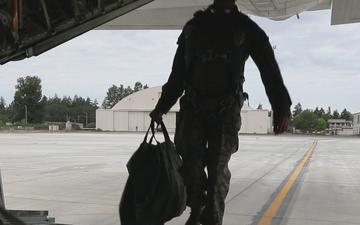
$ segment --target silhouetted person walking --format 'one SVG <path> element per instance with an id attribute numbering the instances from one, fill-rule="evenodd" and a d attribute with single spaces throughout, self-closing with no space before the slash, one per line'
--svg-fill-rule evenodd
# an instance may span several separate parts
<path id="1" fill-rule="evenodd" d="M 188 196 L 187 204 L 192 210 L 186 225 L 221 225 L 225 208 L 225 199 L 228 193 L 231 174 L 228 168 L 228 163 L 232 154 L 238 150 L 238 134 L 241 124 L 240 112 L 244 99 L 243 87 L 245 62 L 250 55 L 260 71 L 262 79 L 274 113 L 274 132 L 278 134 L 284 132 L 288 126 L 290 115 L 291 100 L 285 86 L 271 45 L 265 32 L 247 16 L 238 11 L 234 0 L 214 0 L 214 4 L 203 11 L 196 12 L 194 16 L 185 26 L 178 40 L 178 48 L 174 60 L 172 71 L 167 83 L 163 86 L 161 96 L 154 110 L 149 114 L 153 120 L 160 122 L 163 114 L 167 113 L 181 95 L 179 114 L 178 112 L 175 140 L 176 147 L 183 159 L 182 173 L 187 188 Z"/>

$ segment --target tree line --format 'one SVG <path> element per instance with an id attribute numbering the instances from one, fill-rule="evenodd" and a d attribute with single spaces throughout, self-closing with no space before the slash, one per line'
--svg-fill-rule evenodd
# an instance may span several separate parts
<path id="1" fill-rule="evenodd" d="M 42 94 L 42 90 L 41 79 L 36 76 L 26 76 L 18 79 L 15 88 L 15 92 L 13 101 L 7 105 L 4 98 L 0 96 L 0 127 L 4 127 L 7 122 L 10 122 L 16 125 L 39 124 L 46 122 L 65 122 L 69 121 L 74 122 L 81 123 L 88 127 L 95 127 L 96 111 L 99 107 L 97 100 L 88 97 L 84 98 L 80 96 L 76 95 L 72 97 L 68 96 L 59 97 L 55 93 L 55 96 L 49 97 Z M 129 86 L 124 88 L 123 84 L 119 86 L 113 85 L 108 89 L 107 94 L 102 104 L 103 108 L 111 108 L 119 101 L 123 98 L 137 91 L 148 88 L 147 84 L 143 86 L 140 82 L 136 82 L 133 89 Z"/>
<path id="2" fill-rule="evenodd" d="M 120 100 L 133 93 L 144 89 L 146 89 L 149 87 L 145 84 L 144 86 L 141 82 L 136 82 L 134 86 L 134 88 L 132 88 L 129 86 L 125 88 L 124 85 L 121 84 L 120 86 L 112 85 L 108 90 L 105 98 L 102 104 L 102 108 L 107 109 L 109 109 L 115 106 Z"/>
<path id="3" fill-rule="evenodd" d="M 84 98 L 77 95 L 70 97 L 69 96 L 59 97 L 55 93 L 55 96 L 49 97 L 42 94 L 42 90 L 41 79 L 36 76 L 26 76 L 18 79 L 15 88 L 14 100 L 7 105 L 4 98 L 0 96 L 0 127 L 4 127 L 6 122 L 23 125 L 28 124 L 36 124 L 46 122 L 64 122 L 69 121 L 81 123 L 90 127 L 95 127 L 96 109 L 100 108 L 96 99 Z M 345 109 L 340 112 L 336 110 L 332 111 L 330 107 L 326 109 L 317 107 L 314 109 L 302 109 L 302 106 L 299 102 L 294 108 L 292 115 L 292 127 L 303 132 L 321 132 L 328 128 L 328 119 L 339 119 L 352 120 L 352 113 Z M 140 82 L 136 82 L 133 88 L 129 86 L 125 87 L 122 83 L 118 86 L 114 85 L 108 88 L 106 95 L 102 103 L 101 107 L 107 109 L 114 107 L 120 100 L 133 93 L 148 88 L 148 86 L 144 85 Z M 258 108 L 263 108 L 260 104 Z"/>
<path id="4" fill-rule="evenodd" d="M 296 129 L 301 131 L 305 133 L 319 132 L 323 132 L 328 126 L 328 119 L 344 119 L 347 121 L 352 121 L 352 113 L 345 108 L 340 114 L 338 110 L 332 110 L 329 106 L 326 111 L 322 106 L 321 108 L 317 107 L 313 110 L 312 109 L 308 109 L 302 110 L 302 106 L 299 102 L 294 108 L 292 115 L 292 126 Z"/>

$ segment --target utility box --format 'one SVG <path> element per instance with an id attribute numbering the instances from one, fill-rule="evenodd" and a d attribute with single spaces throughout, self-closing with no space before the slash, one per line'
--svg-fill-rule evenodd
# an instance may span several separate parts
<path id="1" fill-rule="evenodd" d="M 59 125 L 58 125 L 53 124 L 49 125 L 49 131 L 54 132 L 59 131 Z"/>
<path id="2" fill-rule="evenodd" d="M 69 121 L 67 121 L 65 125 L 65 130 L 67 131 L 71 131 L 72 129 L 72 123 Z"/>

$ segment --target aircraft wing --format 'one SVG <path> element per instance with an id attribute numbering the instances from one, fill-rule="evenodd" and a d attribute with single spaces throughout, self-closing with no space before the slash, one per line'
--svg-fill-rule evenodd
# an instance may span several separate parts
<path id="1" fill-rule="evenodd" d="M 306 11 L 314 11 L 319 10 L 332 9 L 332 14 L 331 25 L 349 23 L 360 22 L 360 0 L 237 0 L 237 4 L 240 10 L 248 14 L 268 18 L 274 20 L 283 20 Z M 100 27 L 100 29 L 181 29 L 188 19 L 192 17 L 193 13 L 198 10 L 207 7 L 213 0 L 156 0 L 138 9 L 112 21 Z"/>
<path id="2" fill-rule="evenodd" d="M 204 8 L 211 4 L 212 0 L 156 0 L 148 4 L 108 23 L 100 27 L 100 29 L 180 29 L 193 14 L 196 11 Z M 275 20 L 283 20 L 307 10 L 317 10 L 330 9 L 332 0 L 237 0 L 237 4 L 240 10 L 248 14 L 267 18 Z"/>
<path id="3" fill-rule="evenodd" d="M 249 14 L 253 15 L 267 18 L 275 20 L 283 20 L 298 14 L 305 11 L 310 11 L 327 9 L 331 9 L 331 0 L 285 0 L 287 1 L 279 0 L 268 0 L 264 1 L 254 0 L 239 0 L 238 3 L 240 9 Z"/>

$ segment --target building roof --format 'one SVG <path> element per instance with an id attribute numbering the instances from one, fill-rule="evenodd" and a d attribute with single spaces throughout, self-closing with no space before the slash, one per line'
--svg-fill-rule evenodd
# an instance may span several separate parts
<path id="1" fill-rule="evenodd" d="M 350 122 L 352 121 L 348 121 L 344 119 L 330 119 L 329 118 L 328 123 L 341 123 Z"/>
<path id="2" fill-rule="evenodd" d="M 150 111 L 154 108 L 160 97 L 162 91 L 161 86 L 157 86 L 157 87 L 148 88 L 134 93 L 126 97 L 117 103 L 112 109 L 112 110 L 127 111 Z M 178 111 L 180 107 L 179 106 L 178 101 L 171 109 L 170 111 Z"/>
<path id="3" fill-rule="evenodd" d="M 134 93 L 126 97 L 117 103 L 111 110 L 116 111 L 150 111 L 154 108 L 160 97 L 162 91 L 161 86 L 156 86 L 158 87 L 154 87 L 142 90 Z M 178 102 L 169 110 L 175 112 L 176 112 L 180 110 L 179 102 Z M 242 111 L 245 111 L 256 110 L 251 107 L 247 104 L 245 103 L 243 106 Z"/>

